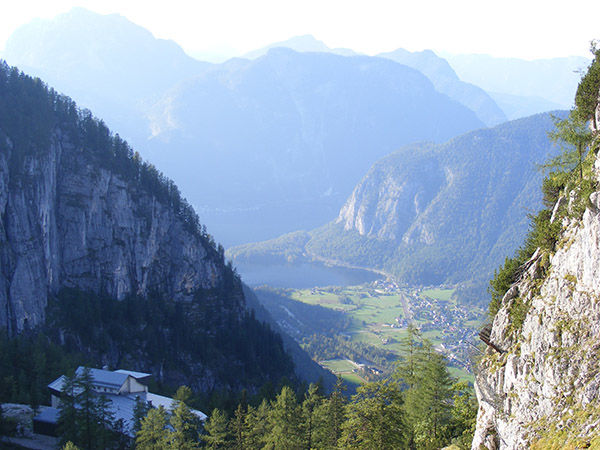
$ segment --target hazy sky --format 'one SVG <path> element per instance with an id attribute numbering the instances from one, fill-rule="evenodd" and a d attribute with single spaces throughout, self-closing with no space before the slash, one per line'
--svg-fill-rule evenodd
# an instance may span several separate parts
<path id="1" fill-rule="evenodd" d="M 175 40 L 190 54 L 205 52 L 240 54 L 296 35 L 311 34 L 331 47 L 347 47 L 363 53 L 372 54 L 401 47 L 414 51 L 426 48 L 454 53 L 487 53 L 496 56 L 512 56 L 531 59 L 535 58 L 574 55 L 588 56 L 590 39 L 600 38 L 600 0 L 502 0 L 413 0 L 409 2 L 402 0 L 197 0 L 193 1 L 115 0 L 21 0 L 17 1 L 3 1 L 0 7 L 0 49 L 4 48 L 5 41 L 17 27 L 37 17 L 50 18 L 79 5 L 99 13 L 118 13 L 153 32 L 156 37 Z"/>

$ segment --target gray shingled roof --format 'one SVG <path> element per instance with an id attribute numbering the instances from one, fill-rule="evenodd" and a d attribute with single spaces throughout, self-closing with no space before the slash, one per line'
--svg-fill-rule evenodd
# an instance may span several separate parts
<path id="1" fill-rule="evenodd" d="M 94 385 L 99 386 L 104 386 L 114 388 L 120 388 L 124 384 L 127 379 L 129 375 L 124 373 L 109 371 L 100 369 L 90 368 L 90 373 L 93 378 Z M 79 366 L 76 372 L 77 376 L 81 376 L 85 368 L 83 366 Z"/>

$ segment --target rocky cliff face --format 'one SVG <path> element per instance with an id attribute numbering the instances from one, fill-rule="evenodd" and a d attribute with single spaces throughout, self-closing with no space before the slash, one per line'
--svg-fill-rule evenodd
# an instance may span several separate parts
<path id="1" fill-rule="evenodd" d="M 476 378 L 476 390 L 480 405 L 473 448 L 565 448 L 586 448 L 600 445 L 600 320 L 600 191 L 590 195 L 590 205 L 580 219 L 569 218 L 557 219 L 557 211 L 562 207 L 571 208 L 573 200 L 562 198 L 554 209 L 553 219 L 562 220 L 563 230 L 554 254 L 550 256 L 539 249 L 522 268 L 522 275 L 505 295 L 491 328 L 490 340 L 501 352 L 488 347 L 481 363 L 481 371 Z M 600 159 L 596 159 L 592 176 L 600 180 Z"/>
<path id="2" fill-rule="evenodd" d="M 148 192 L 131 185 L 128 181 L 93 163 L 85 149 L 76 147 L 59 128 L 53 133 L 49 147 L 26 157 L 22 164 L 23 173 L 10 169 L 15 150 L 9 138 L 4 137 L 1 143 L 0 164 L 0 250 L 2 254 L 0 281 L 0 326 L 16 332 L 42 323 L 48 296 L 64 287 L 75 287 L 121 299 L 130 294 L 146 296 L 150 291 L 175 300 L 190 300 L 198 288 L 208 289 L 216 286 L 223 275 L 223 266 L 216 254 L 202 239 L 186 230 L 182 221 L 168 205 L 163 204 Z"/>

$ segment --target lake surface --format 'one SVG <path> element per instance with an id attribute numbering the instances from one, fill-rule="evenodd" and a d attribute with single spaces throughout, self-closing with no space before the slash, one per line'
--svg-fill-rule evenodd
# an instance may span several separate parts
<path id="1" fill-rule="evenodd" d="M 245 283 L 251 286 L 268 285 L 275 287 L 301 289 L 326 286 L 344 286 L 361 284 L 371 282 L 383 278 L 379 274 L 364 270 L 328 266 L 318 263 L 303 263 L 299 264 L 263 265 L 237 265 L 237 270 Z"/>

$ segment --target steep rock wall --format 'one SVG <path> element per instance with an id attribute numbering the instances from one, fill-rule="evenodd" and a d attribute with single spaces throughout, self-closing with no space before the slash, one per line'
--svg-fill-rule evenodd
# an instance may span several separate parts
<path id="1" fill-rule="evenodd" d="M 25 156 L 18 170 L 11 167 L 14 149 L 10 138 L 0 135 L 0 326 L 15 332 L 43 323 L 48 296 L 65 286 L 105 294 L 120 299 L 130 294 L 143 296 L 151 292 L 176 300 L 191 300 L 195 290 L 212 288 L 218 284 L 223 275 L 223 265 L 214 249 L 207 245 L 202 238 L 188 231 L 183 222 L 168 205 L 160 203 L 153 195 L 94 163 L 85 149 L 74 146 L 58 127 L 53 134 L 49 147 Z"/>
<path id="2" fill-rule="evenodd" d="M 554 255 L 548 258 L 539 249 L 523 268 L 523 274 L 504 296 L 501 307 L 493 321 L 490 339 L 503 353 L 488 347 L 476 378 L 476 390 L 479 403 L 477 426 L 472 448 L 503 448 L 510 449 L 531 448 L 561 448 L 567 442 L 585 448 L 600 445 L 600 411 L 598 404 L 600 397 L 600 191 L 590 195 L 591 206 L 584 212 L 582 219 L 563 219 L 564 230 Z M 515 310 L 530 305 L 521 324 L 517 323 Z M 596 160 L 594 171 L 597 178 L 600 173 L 600 160 Z"/>

